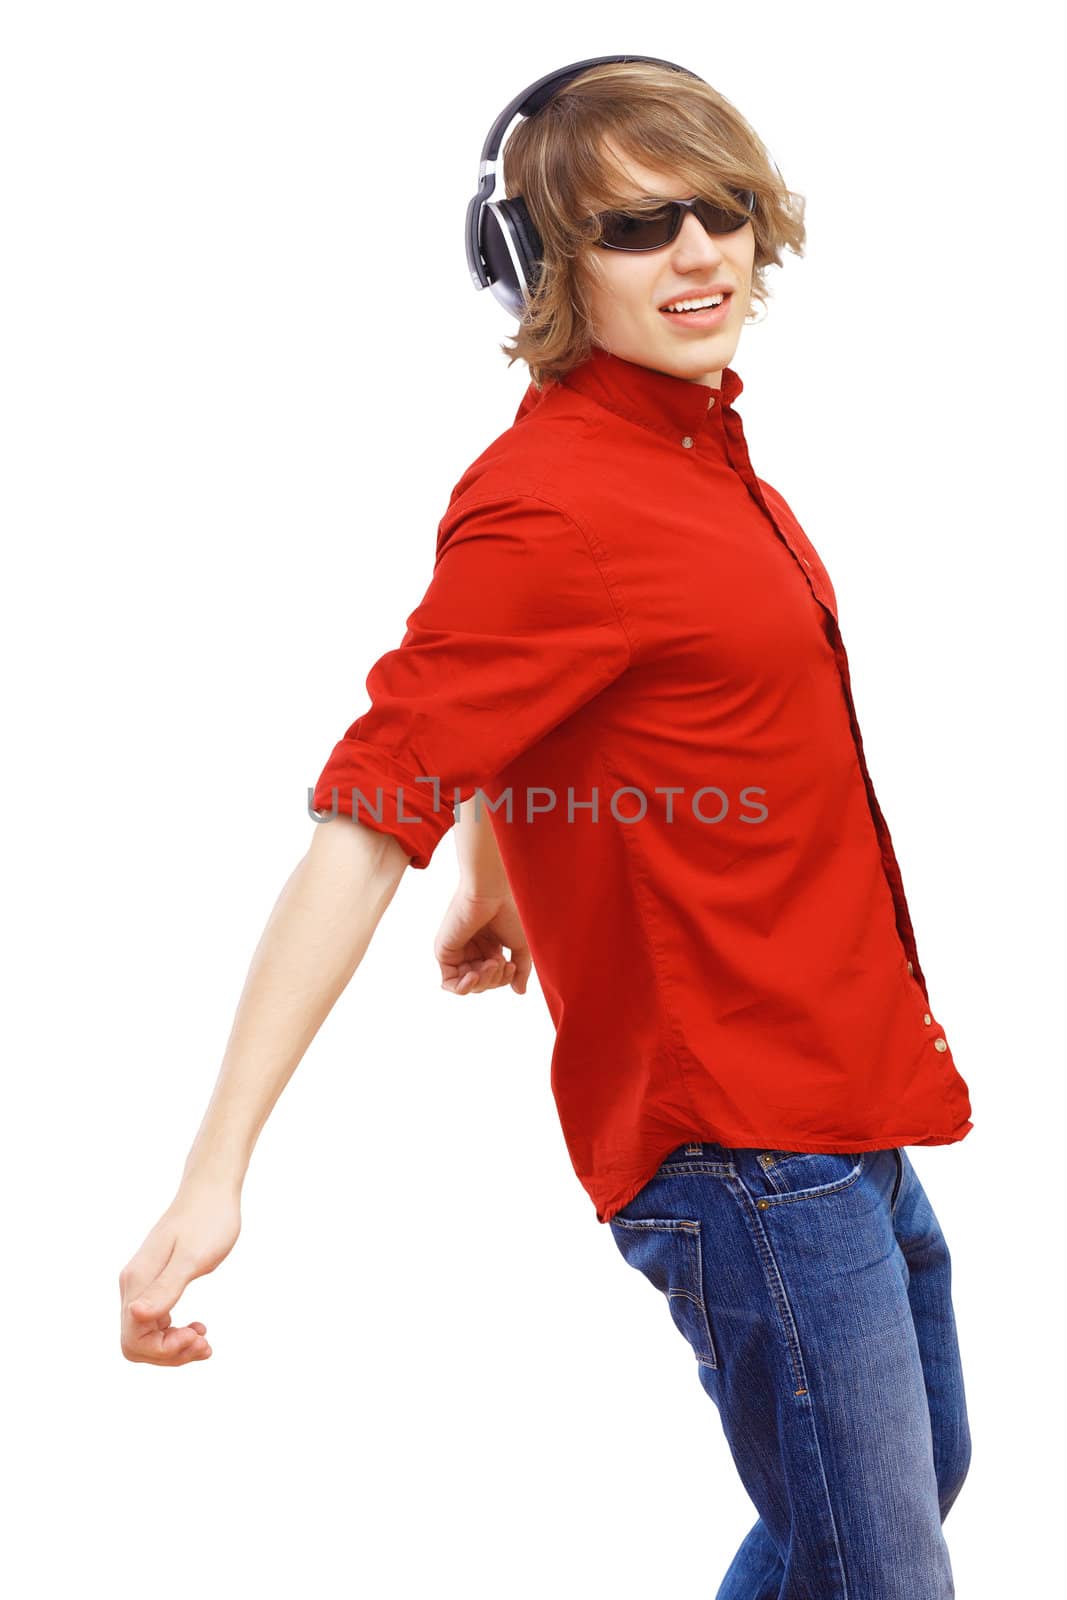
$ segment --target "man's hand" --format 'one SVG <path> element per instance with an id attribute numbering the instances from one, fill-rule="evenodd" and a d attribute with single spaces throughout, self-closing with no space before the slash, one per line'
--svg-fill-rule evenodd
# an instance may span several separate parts
<path id="1" fill-rule="evenodd" d="M 435 939 L 434 952 L 439 964 L 442 978 L 441 987 L 455 994 L 466 995 L 508 985 L 518 994 L 525 994 L 532 960 L 512 894 L 478 895 L 461 886 L 456 891 Z M 504 959 L 504 946 L 510 951 L 511 960 Z"/>
<path id="2" fill-rule="evenodd" d="M 213 1270 L 231 1251 L 241 1228 L 239 1193 L 232 1185 L 200 1181 L 181 1188 L 176 1198 L 119 1276 L 121 1300 L 121 1346 L 123 1355 L 131 1361 L 174 1367 L 211 1357 L 204 1324 L 196 1321 L 179 1328 L 172 1327 L 170 1312 L 190 1281 Z"/>

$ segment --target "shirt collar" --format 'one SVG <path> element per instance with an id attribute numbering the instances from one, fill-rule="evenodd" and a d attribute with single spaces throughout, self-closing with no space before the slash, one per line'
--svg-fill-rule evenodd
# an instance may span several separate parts
<path id="1" fill-rule="evenodd" d="M 723 406 L 730 408 L 743 389 L 742 379 L 730 366 L 723 369 L 719 389 L 634 363 L 595 345 L 589 357 L 569 372 L 559 381 L 626 419 L 673 439 L 683 436 L 694 437 L 710 425 L 717 411 Z M 709 407 L 708 399 L 714 393 L 716 405 Z"/>

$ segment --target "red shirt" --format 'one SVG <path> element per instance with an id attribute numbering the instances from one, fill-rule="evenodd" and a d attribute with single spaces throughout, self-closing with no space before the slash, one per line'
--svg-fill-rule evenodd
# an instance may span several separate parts
<path id="1" fill-rule="evenodd" d="M 343 811 L 396 836 L 422 869 L 476 785 L 493 804 L 492 825 L 556 1032 L 550 1079 L 569 1155 L 602 1223 L 608 1221 L 687 1137 L 741 1147 L 843 1152 L 959 1141 L 971 1129 L 969 1095 L 928 996 L 893 846 L 867 771 L 829 575 L 783 498 L 753 472 L 736 402 L 742 379 L 726 367 L 719 392 L 598 350 L 562 382 L 528 388 L 514 421 L 462 474 L 439 527 L 433 575 L 398 647 L 379 658 L 365 681 L 371 704 L 336 746 L 314 789 L 313 806 Z"/>

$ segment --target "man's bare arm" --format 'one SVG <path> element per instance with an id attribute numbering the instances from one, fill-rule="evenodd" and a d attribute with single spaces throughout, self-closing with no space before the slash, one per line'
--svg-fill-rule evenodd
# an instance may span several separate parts
<path id="1" fill-rule="evenodd" d="M 460 805 L 454 831 L 461 879 L 435 938 L 434 951 L 441 973 L 441 987 L 462 997 L 509 985 L 518 994 L 525 993 L 533 962 L 511 890 L 487 806 L 473 795 Z M 512 959 L 505 959 L 504 948 L 511 950 Z"/>
<path id="2" fill-rule="evenodd" d="M 510 895 L 510 888 L 486 803 L 476 793 L 459 805 L 455 828 L 456 846 L 462 887 L 472 894 L 482 896 Z"/>
<path id="3" fill-rule="evenodd" d="M 203 1174 L 234 1182 L 243 1180 L 256 1140 L 276 1102 L 322 1024 L 359 965 L 410 860 L 397 840 L 340 814 L 316 826 L 309 848 L 283 887 L 252 958 L 215 1088 L 185 1165 L 185 1176 Z"/>
<path id="4" fill-rule="evenodd" d="M 214 1269 L 233 1247 L 240 1230 L 240 1190 L 257 1139 L 271 1111 L 321 1025 L 358 966 L 410 860 L 397 840 L 340 814 L 316 826 L 309 848 L 283 887 L 252 958 L 213 1092 L 189 1153 L 174 1201 L 121 1273 L 123 1353 L 130 1359 L 174 1366 L 210 1354 L 202 1324 L 171 1328 L 169 1311 L 191 1279 Z"/>

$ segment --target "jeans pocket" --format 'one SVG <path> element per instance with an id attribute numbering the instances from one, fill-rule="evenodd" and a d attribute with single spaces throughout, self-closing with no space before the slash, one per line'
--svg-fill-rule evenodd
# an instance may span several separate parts
<path id="1" fill-rule="evenodd" d="M 677 1218 L 628 1219 L 617 1215 L 608 1221 L 616 1243 L 625 1260 L 648 1279 L 666 1297 L 673 1320 L 694 1351 L 698 1363 L 713 1368 L 719 1365 L 704 1296 L 700 1221 L 695 1219 Z"/>
<path id="2" fill-rule="evenodd" d="M 846 1188 L 858 1180 L 864 1168 L 867 1152 L 809 1152 L 771 1150 L 760 1152 L 757 1158 L 760 1169 L 766 1180 L 768 1194 L 799 1199 L 814 1198 Z"/>

